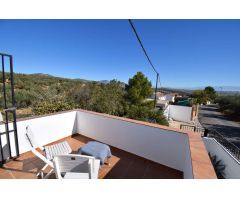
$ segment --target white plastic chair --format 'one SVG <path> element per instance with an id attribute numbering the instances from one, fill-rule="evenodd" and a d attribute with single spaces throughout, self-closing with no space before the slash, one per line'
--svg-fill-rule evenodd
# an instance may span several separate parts
<path id="1" fill-rule="evenodd" d="M 3 122 L 3 117 L 1 111 L 0 112 L 0 122 Z"/>
<path id="2" fill-rule="evenodd" d="M 80 155 L 70 154 L 68 155 L 63 155 L 55 156 L 53 160 L 56 177 L 58 179 L 97 179 L 100 166 L 100 160 L 90 156 Z"/>
<path id="3" fill-rule="evenodd" d="M 42 169 L 37 173 L 37 176 L 41 175 L 41 178 L 47 178 L 52 174 L 54 166 L 52 161 L 55 155 L 64 155 L 68 154 L 72 152 L 72 150 L 67 142 L 63 142 L 56 144 L 43 147 L 43 146 L 38 145 L 38 144 L 32 131 L 31 131 L 29 126 L 27 126 L 26 129 L 26 140 L 28 143 L 30 147 L 33 154 L 35 155 L 45 163 L 46 163 Z M 43 175 L 43 171 L 49 166 L 52 168 L 48 174 L 44 177 Z M 46 156 L 42 155 L 41 153 L 36 150 L 36 148 L 40 148 L 43 152 L 44 151 Z"/>

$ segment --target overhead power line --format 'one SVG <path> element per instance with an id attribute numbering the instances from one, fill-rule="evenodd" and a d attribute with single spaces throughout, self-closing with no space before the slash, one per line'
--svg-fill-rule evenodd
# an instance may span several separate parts
<path id="1" fill-rule="evenodd" d="M 144 52 L 151 66 L 156 73 L 159 74 L 154 66 L 151 61 L 143 45 L 143 43 L 142 43 L 140 38 L 135 28 L 131 19 L 129 19 L 129 22 L 138 40 L 142 48 L 142 49 Z"/>
<path id="2" fill-rule="evenodd" d="M 151 61 L 146 51 L 140 38 L 135 28 L 131 19 L 129 19 L 129 22 L 137 38 L 140 45 L 141 45 L 142 49 L 150 64 L 153 69 L 157 75 L 156 82 L 155 92 L 155 96 L 154 107 L 156 106 L 157 98 L 156 94 L 157 95 L 158 82 L 159 83 L 161 87 L 160 77 L 158 72 Z"/>

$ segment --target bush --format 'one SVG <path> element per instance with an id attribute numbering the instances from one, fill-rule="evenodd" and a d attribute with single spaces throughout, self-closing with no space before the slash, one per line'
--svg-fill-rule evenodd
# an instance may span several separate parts
<path id="1" fill-rule="evenodd" d="M 240 95 L 235 95 L 231 96 L 229 95 L 227 96 L 219 96 L 216 100 L 216 101 L 219 105 L 220 110 L 226 113 L 226 114 L 239 116 L 240 110 Z"/>
<path id="2" fill-rule="evenodd" d="M 154 123 L 155 123 L 168 126 L 169 124 L 164 115 L 162 110 L 155 110 L 151 108 L 153 107 L 145 104 L 141 105 L 130 105 L 127 111 L 127 117 L 129 118 L 138 120 L 143 121 Z"/>
<path id="3" fill-rule="evenodd" d="M 124 111 L 124 88 L 121 84 L 120 82 L 113 80 L 109 82 L 111 83 L 106 84 L 96 83 L 90 83 L 86 85 L 79 87 L 80 86 L 75 87 L 67 94 L 67 98 L 70 102 L 74 103 L 77 107 L 94 111 L 104 113 L 115 115 L 122 116 Z"/>
<path id="4" fill-rule="evenodd" d="M 144 121 L 149 121 L 149 107 L 145 106 L 133 105 L 131 105 L 127 111 L 127 117 L 133 119 Z"/>
<path id="5" fill-rule="evenodd" d="M 169 124 L 167 120 L 163 114 L 163 111 L 161 110 L 157 110 L 159 111 L 152 112 L 150 113 L 149 118 L 150 119 L 155 120 L 152 122 L 156 121 L 154 122 L 161 125 L 169 126 Z"/>
<path id="6" fill-rule="evenodd" d="M 67 95 L 67 99 L 68 101 L 73 103 L 74 104 L 78 107 L 84 109 L 89 109 L 89 104 L 91 96 L 90 93 L 90 89 L 88 85 L 86 86 L 77 86 L 71 89 Z"/>
<path id="7" fill-rule="evenodd" d="M 34 114 L 39 115 L 47 114 L 61 111 L 70 110 L 74 108 L 73 105 L 67 102 L 65 102 L 61 99 L 55 99 L 57 100 L 45 101 L 39 102 L 34 105 L 33 110 Z"/>
<path id="8" fill-rule="evenodd" d="M 39 95 L 32 91 L 28 91 L 23 89 L 24 90 L 17 90 L 15 93 L 15 98 L 17 106 L 17 108 L 24 108 L 28 107 L 32 105 L 37 101 L 38 101 L 40 97 L 39 96 Z"/>

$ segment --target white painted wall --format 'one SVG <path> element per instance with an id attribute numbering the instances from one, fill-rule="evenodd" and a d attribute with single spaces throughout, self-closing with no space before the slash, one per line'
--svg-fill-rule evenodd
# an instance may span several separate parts
<path id="1" fill-rule="evenodd" d="M 226 166 L 225 170 L 225 174 L 226 178 L 233 179 L 239 179 L 240 177 L 240 162 L 235 159 L 225 148 L 214 139 L 212 138 L 204 138 L 203 140 L 208 151 L 212 155 L 216 155 L 218 159 L 222 160 L 222 161 Z"/>
<path id="2" fill-rule="evenodd" d="M 63 113 L 49 116 L 32 119 L 17 122 L 18 133 L 19 149 L 20 153 L 23 153 L 30 150 L 29 146 L 26 141 L 25 137 L 26 131 L 26 126 L 28 126 L 29 125 L 31 129 L 34 134 L 34 136 L 39 145 L 44 145 L 50 143 L 77 132 L 75 121 L 76 115 L 76 111 L 72 111 L 72 112 Z M 1 137 L 2 141 L 2 145 L 5 149 L 4 158 L 8 158 L 8 149 L 6 145 L 7 143 L 6 139 L 6 135 L 2 135 Z M 11 145 L 12 155 L 16 155 L 15 145 Z M 14 140 L 13 133 L 10 134 L 11 144 L 14 144 Z M 6 126 L 2 125 L 0 127 L 0 131 L 3 132 L 5 131 L 5 127 Z M 10 124 L 10 131 L 12 128 L 12 124 Z"/>
<path id="3" fill-rule="evenodd" d="M 186 135 L 176 132 L 166 130 L 158 128 L 151 127 L 139 124 L 128 122 L 121 120 L 79 111 L 78 110 L 77 117 L 77 129 L 79 133 L 102 142 L 134 154 L 159 163 L 184 172 L 184 178 L 192 178 L 192 169 L 190 153 L 188 139 Z"/>
<path id="4" fill-rule="evenodd" d="M 165 111 L 164 114 L 166 117 L 171 118 L 176 121 L 184 122 L 189 123 L 191 122 L 192 114 L 192 107 L 183 106 L 175 105 L 168 105 L 168 106 Z"/>
<path id="5" fill-rule="evenodd" d="M 192 161 L 190 150 L 189 144 L 186 144 L 185 160 L 183 168 L 184 175 L 184 179 L 192 179 L 193 177 Z"/>
<path id="6" fill-rule="evenodd" d="M 163 112 L 163 115 L 167 118 L 165 119 L 169 120 L 170 112 L 169 108 L 170 109 L 169 105 L 168 105 Z"/>
<path id="7" fill-rule="evenodd" d="M 45 145 L 68 136 L 74 133 L 79 133 L 91 138 L 95 139 L 134 154 L 159 163 L 184 172 L 184 178 L 193 178 L 192 173 L 192 169 L 188 137 L 184 134 L 176 132 L 129 122 L 100 115 L 79 111 L 71 111 L 73 112 L 62 113 L 54 115 L 32 119 L 17 122 L 20 153 L 23 153 L 30 150 L 25 138 L 26 128 L 29 125 L 39 145 Z M 7 145 L 5 135 L 1 137 L 3 146 Z M 14 142 L 13 132 L 10 136 L 13 144 Z M 14 145 L 12 145 L 12 150 L 14 156 L 15 154 L 15 150 Z M 4 126 L 0 125 L 0 130 L 4 132 Z M 7 148 L 6 148 L 5 159 L 7 156 Z"/>

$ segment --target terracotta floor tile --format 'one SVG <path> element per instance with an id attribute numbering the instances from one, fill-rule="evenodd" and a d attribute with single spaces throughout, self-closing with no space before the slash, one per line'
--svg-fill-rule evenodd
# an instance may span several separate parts
<path id="1" fill-rule="evenodd" d="M 41 160 L 42 159 L 37 158 L 36 160 L 32 161 L 32 164 L 39 170 L 40 170 L 44 167 L 46 163 Z"/>
<path id="2" fill-rule="evenodd" d="M 12 172 L 10 172 L 6 170 L 6 171 L 0 173 L 0 179 L 13 179 L 14 178 L 12 174 L 10 173 Z"/>
<path id="3" fill-rule="evenodd" d="M 4 164 L 4 168 L 7 169 L 11 170 L 14 169 L 22 170 L 23 164 L 23 162 L 21 161 L 9 161 L 11 162 L 6 162 L 8 163 Z"/>
<path id="4" fill-rule="evenodd" d="M 183 178 L 183 173 L 177 170 L 169 168 L 163 165 L 157 164 L 151 161 L 149 161 L 149 163 L 144 175 L 144 178 L 149 179 L 176 179 Z"/>
<path id="5" fill-rule="evenodd" d="M 120 158 L 116 157 L 117 156 L 112 156 L 109 160 L 109 165 L 105 164 L 101 166 L 101 168 L 99 172 L 99 178 L 106 178 L 106 177 L 110 172 L 111 174 L 112 169 L 113 169 L 117 166 L 119 161 L 120 161 Z"/>
<path id="6" fill-rule="evenodd" d="M 19 179 L 35 179 L 37 178 L 36 173 L 32 172 L 19 171 L 15 170 L 11 170 L 12 175 L 13 173 L 14 178 Z"/>
<path id="7" fill-rule="evenodd" d="M 4 168 L 0 168 L 0 174 L 3 173 L 5 173 L 6 170 Z"/>

